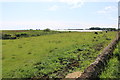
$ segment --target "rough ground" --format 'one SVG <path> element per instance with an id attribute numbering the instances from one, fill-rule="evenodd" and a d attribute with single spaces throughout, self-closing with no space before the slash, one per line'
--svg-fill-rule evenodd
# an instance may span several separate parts
<path id="1" fill-rule="evenodd" d="M 70 73 L 64 78 L 76 78 L 80 77 L 80 76 L 82 72 L 72 72 L 74 73 Z"/>

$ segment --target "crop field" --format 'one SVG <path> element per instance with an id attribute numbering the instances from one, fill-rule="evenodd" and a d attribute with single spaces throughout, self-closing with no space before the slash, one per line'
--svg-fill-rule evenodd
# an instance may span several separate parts
<path id="1" fill-rule="evenodd" d="M 85 68 L 93 62 L 100 53 L 104 47 L 106 47 L 116 36 L 116 32 L 112 31 L 113 32 L 108 31 L 107 33 L 105 32 L 97 32 L 95 35 L 95 32 L 57 32 L 54 34 L 48 35 L 48 34 L 36 36 L 26 37 L 19 38 L 13 39 L 8 39 L 2 40 L 2 66 L 3 64 L 2 73 L 2 77 L 5 78 L 41 78 L 45 77 L 54 78 L 63 78 L 69 73 L 77 71 L 83 72 Z M 9 33 L 5 32 L 7 33 L 5 34 L 11 34 Z M 36 32 L 37 34 L 41 32 Z"/>

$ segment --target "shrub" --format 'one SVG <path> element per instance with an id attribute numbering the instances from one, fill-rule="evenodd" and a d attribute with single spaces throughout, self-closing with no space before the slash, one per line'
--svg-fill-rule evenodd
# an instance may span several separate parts
<path id="1" fill-rule="evenodd" d="M 15 34 L 16 37 L 20 37 L 20 34 Z"/>
<path id="2" fill-rule="evenodd" d="M 2 39 L 11 39 L 11 35 L 9 34 L 3 34 L 2 37 Z"/>
<path id="3" fill-rule="evenodd" d="M 95 32 L 95 34 L 98 34 L 98 32 Z"/>
<path id="4" fill-rule="evenodd" d="M 46 32 L 50 32 L 50 29 L 48 28 L 43 30 Z"/>
<path id="5" fill-rule="evenodd" d="M 22 33 L 18 34 L 15 34 L 16 37 L 26 37 L 30 36 L 26 33 Z"/>

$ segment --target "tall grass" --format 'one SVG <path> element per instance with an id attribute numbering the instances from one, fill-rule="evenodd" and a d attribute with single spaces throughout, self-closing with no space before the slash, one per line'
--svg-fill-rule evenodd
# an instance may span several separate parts
<path id="1" fill-rule="evenodd" d="M 100 78 L 107 78 L 111 79 L 109 78 L 113 79 L 117 78 L 115 79 L 120 79 L 120 42 L 117 46 L 117 47 L 114 52 L 113 55 L 112 59 L 110 59 L 105 69 L 100 76 Z"/>

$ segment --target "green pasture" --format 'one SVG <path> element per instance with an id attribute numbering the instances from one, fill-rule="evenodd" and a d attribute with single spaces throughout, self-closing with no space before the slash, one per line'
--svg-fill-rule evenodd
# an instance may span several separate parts
<path id="1" fill-rule="evenodd" d="M 65 77 L 65 75 L 71 72 L 77 71 L 81 71 L 82 72 L 90 63 L 94 61 L 104 47 L 108 45 L 116 36 L 116 32 L 98 32 L 98 34 L 96 34 L 93 32 L 69 32 L 65 33 L 61 33 L 49 35 L 45 35 L 34 37 L 30 37 L 8 40 L 2 40 L 2 66 L 3 64 L 2 73 L 2 77 L 5 78 L 37 78 L 46 77 L 61 78 Z"/>

